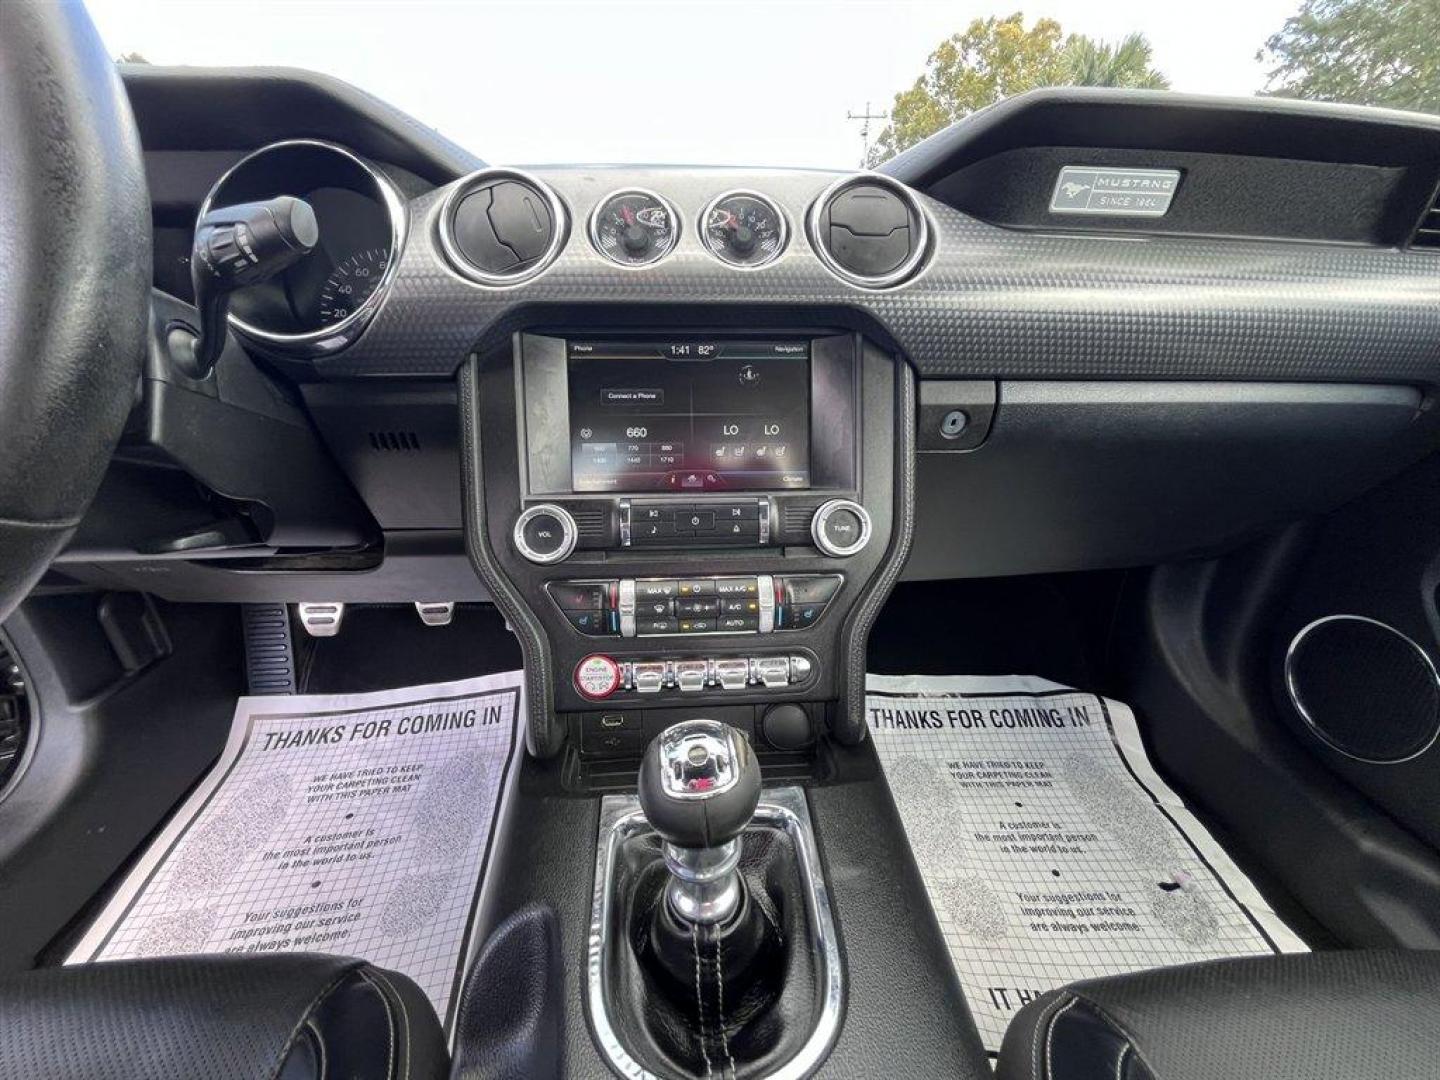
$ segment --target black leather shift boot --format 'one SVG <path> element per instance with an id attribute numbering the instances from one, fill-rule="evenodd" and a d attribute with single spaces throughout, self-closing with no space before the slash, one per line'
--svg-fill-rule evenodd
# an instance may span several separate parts
<path id="1" fill-rule="evenodd" d="M 610 997 L 622 1040 L 644 1067 L 662 1076 L 760 1077 L 779 1067 L 803 1046 L 817 1018 L 816 975 L 809 941 L 803 888 L 793 845 L 785 832 L 755 824 L 745 831 L 740 868 L 745 883 L 746 901 L 726 925 L 691 930 L 667 911 L 663 893 L 669 877 L 654 835 L 627 840 L 621 853 L 616 882 L 615 926 L 611 926 Z"/>

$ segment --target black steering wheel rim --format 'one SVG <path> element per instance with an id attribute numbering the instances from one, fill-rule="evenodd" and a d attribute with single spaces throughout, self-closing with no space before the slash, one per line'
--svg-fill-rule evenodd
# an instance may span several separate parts
<path id="1" fill-rule="evenodd" d="M 0 492 L 0 622 L 24 598 L 73 533 L 99 485 L 136 396 L 148 336 L 151 259 L 150 209 L 139 136 L 120 78 L 83 6 L 73 0 L 6 0 L 0 4 L 0 228 Z"/>

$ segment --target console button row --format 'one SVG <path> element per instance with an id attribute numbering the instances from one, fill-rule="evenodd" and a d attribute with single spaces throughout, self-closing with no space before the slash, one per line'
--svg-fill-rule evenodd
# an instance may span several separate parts
<path id="1" fill-rule="evenodd" d="M 809 682 L 814 670 L 810 658 L 798 655 L 784 655 L 623 661 L 601 654 L 591 654 L 578 663 L 574 673 L 574 683 L 581 695 L 592 700 L 602 700 L 621 690 L 650 695 L 666 689 L 689 693 L 712 689 L 727 691 L 742 690 L 752 686 L 774 689 Z"/>

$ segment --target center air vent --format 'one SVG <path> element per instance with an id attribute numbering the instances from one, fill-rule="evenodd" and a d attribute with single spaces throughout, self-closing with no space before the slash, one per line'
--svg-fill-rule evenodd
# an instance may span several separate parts
<path id="1" fill-rule="evenodd" d="M 1411 242 L 1411 248 L 1432 251 L 1440 251 L 1440 190 L 1437 190 L 1434 198 L 1428 206 L 1427 211 L 1419 223 Z"/>
<path id="2" fill-rule="evenodd" d="M 876 288 L 898 284 L 913 273 L 925 254 L 928 238 L 927 222 L 912 193 L 900 183 L 880 175 L 865 175 L 843 179 L 824 193 L 813 208 L 810 221 L 812 243 L 820 257 L 836 275 L 853 284 Z"/>
<path id="3" fill-rule="evenodd" d="M 540 180 L 513 169 L 485 169 L 461 180 L 447 198 L 440 219 L 440 242 L 454 269 L 473 280 L 490 285 L 511 285 L 533 278 L 551 264 L 563 244 L 567 223 L 565 208 L 553 191 Z"/>

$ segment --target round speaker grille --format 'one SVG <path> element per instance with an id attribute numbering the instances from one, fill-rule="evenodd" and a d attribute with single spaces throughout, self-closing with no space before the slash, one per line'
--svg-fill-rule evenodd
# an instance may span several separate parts
<path id="1" fill-rule="evenodd" d="M 1360 616 L 1338 615 L 1320 619 L 1303 628 L 1292 641 L 1285 662 L 1285 682 L 1293 705 L 1315 734 L 1334 749 L 1359 760 L 1377 764 L 1392 764 L 1411 759 L 1429 748 L 1440 732 L 1440 680 L 1429 657 L 1415 642 L 1386 624 Z"/>

